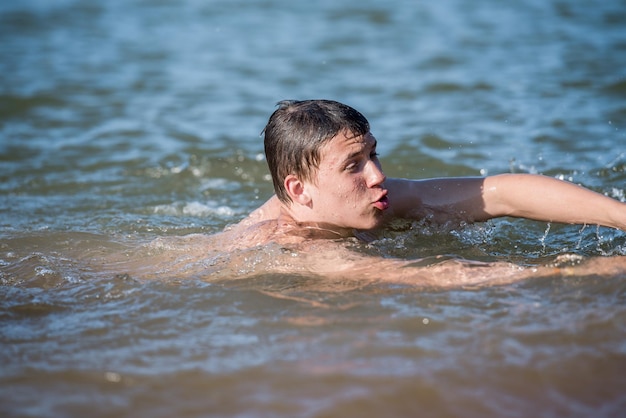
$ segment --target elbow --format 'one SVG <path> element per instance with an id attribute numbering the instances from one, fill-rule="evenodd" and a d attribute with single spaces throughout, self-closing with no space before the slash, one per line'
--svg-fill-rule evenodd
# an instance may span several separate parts
<path id="1" fill-rule="evenodd" d="M 506 190 L 510 190 L 511 185 L 511 181 L 515 181 L 508 173 L 484 178 L 481 193 L 483 204 L 483 209 L 486 219 L 502 217 L 519 217 L 524 215 L 518 213 L 517 206 L 512 204 L 506 197 Z"/>

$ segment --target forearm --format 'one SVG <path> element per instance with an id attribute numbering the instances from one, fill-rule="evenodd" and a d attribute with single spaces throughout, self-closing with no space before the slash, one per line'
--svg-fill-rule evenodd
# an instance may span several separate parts
<path id="1" fill-rule="evenodd" d="M 626 230 L 626 204 L 574 184 L 549 177 L 537 175 L 519 174 L 505 174 L 485 178 L 483 184 L 482 191 L 485 213 L 492 217 L 507 216 L 518 217 L 551 222 L 600 225 Z"/>

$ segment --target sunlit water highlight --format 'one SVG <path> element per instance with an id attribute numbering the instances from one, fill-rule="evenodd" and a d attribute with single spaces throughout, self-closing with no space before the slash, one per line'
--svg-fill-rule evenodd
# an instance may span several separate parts
<path id="1" fill-rule="evenodd" d="M 225 417 L 426 416 L 438 417 L 569 416 L 618 417 L 626 408 L 626 279 L 625 275 L 536 278 L 501 286 L 448 289 L 417 289 L 406 285 L 343 283 L 325 284 L 307 274 L 260 274 L 240 278 L 269 259 L 275 248 L 248 255 L 244 263 L 216 280 L 196 278 L 147 281 L 86 261 L 137 249 L 156 239 L 215 233 L 240 219 L 272 194 L 259 135 L 276 101 L 288 98 L 330 97 L 355 106 L 370 119 L 387 176 L 421 177 L 522 172 L 540 173 L 579 183 L 624 202 L 626 188 L 626 3 L 620 0 L 604 2 L 529 1 L 510 4 L 491 0 L 428 2 L 406 1 L 320 1 L 316 2 L 148 1 L 27 0 L 0 4 L 0 415 L 5 416 Z M 509 262 L 531 266 L 553 262 L 557 256 L 603 257 L 626 254 L 626 234 L 604 228 L 569 226 L 505 219 L 458 229 L 435 229 L 419 223 L 400 226 L 372 244 L 346 244 L 360 253 L 428 262 L 436 257 Z"/>

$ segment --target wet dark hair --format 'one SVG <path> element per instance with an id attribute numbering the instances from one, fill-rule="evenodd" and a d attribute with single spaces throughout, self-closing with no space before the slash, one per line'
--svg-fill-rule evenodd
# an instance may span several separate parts
<path id="1" fill-rule="evenodd" d="M 361 113 L 349 106 L 332 100 L 287 100 L 277 103 L 278 108 L 270 117 L 264 131 L 264 144 L 266 157 L 273 182 L 275 192 L 279 199 L 289 204 L 291 200 L 284 187 L 284 180 L 288 175 L 292 174 L 305 181 L 313 181 L 315 172 L 320 162 L 320 150 L 323 145 L 340 133 L 344 132 L 356 137 L 366 135 L 370 129 L 369 122 Z"/>

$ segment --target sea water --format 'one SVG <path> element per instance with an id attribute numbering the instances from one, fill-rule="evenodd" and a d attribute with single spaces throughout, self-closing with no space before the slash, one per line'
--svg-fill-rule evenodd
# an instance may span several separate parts
<path id="1" fill-rule="evenodd" d="M 125 416 L 132 417 L 353 417 L 620 416 L 626 409 L 626 276 L 535 278 L 508 285 L 437 290 L 388 285 L 318 287 L 311 276 L 267 275 L 214 282 L 207 278 L 143 281 L 125 273 L 103 273 L 83 260 L 111 252 L 135 248 L 155 239 L 215 233 L 244 217 L 272 194 L 260 133 L 277 100 L 327 97 L 355 106 L 370 120 L 386 174 L 395 177 L 472 176 L 512 172 L 538 173 L 578 183 L 623 202 L 626 196 L 626 1 L 521 1 L 274 1 L 25 0 L 0 4 L 0 414 L 9 417 Z M 503 219 L 452 230 L 438 230 L 419 224 L 360 250 L 405 259 L 439 256 L 535 265 L 552 262 L 557 256 L 600 257 L 626 254 L 626 234 L 611 229 Z"/>

